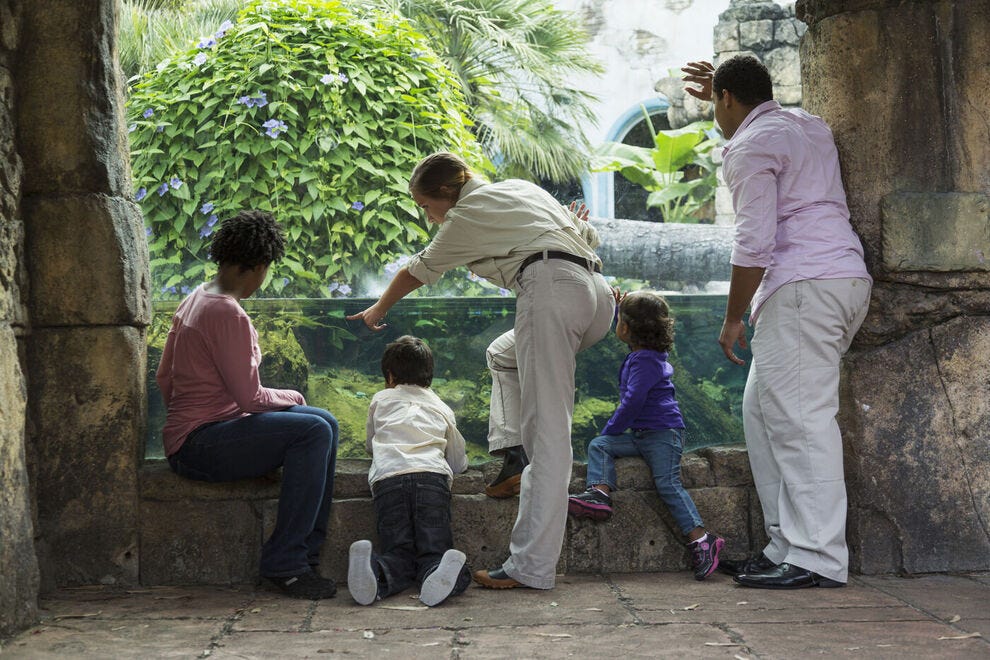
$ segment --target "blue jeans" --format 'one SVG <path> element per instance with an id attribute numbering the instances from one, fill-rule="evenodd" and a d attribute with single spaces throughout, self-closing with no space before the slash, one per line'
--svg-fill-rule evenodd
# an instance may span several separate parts
<path id="1" fill-rule="evenodd" d="M 373 555 L 373 566 L 379 582 L 378 596 L 382 598 L 403 591 L 414 583 L 421 584 L 437 567 L 444 553 L 453 547 L 450 510 L 451 495 L 446 475 L 427 471 L 394 476 L 376 482 L 372 488 L 376 513 L 380 552 Z M 472 581 L 466 564 L 462 569 L 451 595 L 462 593 Z"/>
<path id="2" fill-rule="evenodd" d="M 612 490 L 618 490 L 614 459 L 625 457 L 641 456 L 648 463 L 658 493 L 669 509 L 681 531 L 686 534 L 695 528 L 703 526 L 702 520 L 690 496 L 682 485 L 680 475 L 680 464 L 683 446 L 681 429 L 664 429 L 660 430 L 628 431 L 620 435 L 604 435 L 594 438 L 588 446 L 587 485 L 605 484 Z"/>
<path id="3" fill-rule="evenodd" d="M 294 406 L 283 410 L 258 413 L 235 419 L 203 425 L 191 433 L 178 451 L 168 459 L 173 471 L 184 478 L 212 482 L 223 482 L 264 476 L 279 467 L 283 468 L 276 525 L 272 535 L 262 547 L 261 574 L 266 577 L 280 577 L 300 574 L 319 564 L 319 551 L 325 539 L 333 489 L 339 425 L 328 411 L 308 406 Z"/>

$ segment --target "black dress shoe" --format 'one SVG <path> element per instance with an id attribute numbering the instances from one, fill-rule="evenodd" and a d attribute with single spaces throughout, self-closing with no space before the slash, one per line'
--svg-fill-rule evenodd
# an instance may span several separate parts
<path id="1" fill-rule="evenodd" d="M 759 573 L 771 569 L 777 565 L 770 560 L 761 552 L 759 555 L 742 560 L 734 560 L 720 559 L 718 569 L 722 572 L 734 576 L 745 574 Z"/>
<path id="2" fill-rule="evenodd" d="M 814 587 L 834 588 L 844 587 L 845 583 L 826 578 L 806 569 L 786 563 L 782 563 L 770 569 L 760 572 L 739 574 L 733 579 L 741 585 L 747 587 L 771 589 L 796 589 Z"/>

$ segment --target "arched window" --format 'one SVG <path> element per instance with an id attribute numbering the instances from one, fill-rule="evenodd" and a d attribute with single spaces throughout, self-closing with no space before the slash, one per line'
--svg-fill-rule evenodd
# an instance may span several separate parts
<path id="1" fill-rule="evenodd" d="M 661 221 L 662 217 L 657 209 L 646 209 L 647 191 L 612 173 L 587 173 L 582 179 L 585 201 L 594 216 L 598 217 Z M 666 115 L 669 104 L 664 97 L 652 97 L 630 107 L 613 124 L 604 137 L 605 142 L 620 142 L 636 146 L 652 147 L 653 143 L 643 112 L 644 107 L 652 120 L 654 131 L 665 130 L 670 127 Z"/>

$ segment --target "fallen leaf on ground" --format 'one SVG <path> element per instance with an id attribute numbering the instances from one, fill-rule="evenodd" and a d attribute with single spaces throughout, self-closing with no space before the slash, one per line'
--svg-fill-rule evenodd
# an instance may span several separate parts
<path id="1" fill-rule="evenodd" d="M 696 603 L 691 605 L 690 605 L 683 608 L 683 610 L 693 610 L 699 607 L 701 603 Z"/>
<path id="2" fill-rule="evenodd" d="M 250 612 L 256 614 L 261 612 L 262 611 L 261 608 L 256 608 L 258 607 L 251 609 Z"/>
<path id="3" fill-rule="evenodd" d="M 749 659 L 744 656 L 742 656 L 737 654 L 733 656 L 734 658 L 734 660 L 747 660 Z"/>
<path id="4" fill-rule="evenodd" d="M 430 608 L 424 605 L 420 606 L 404 605 L 380 605 L 378 609 L 385 609 L 407 611 L 416 611 L 427 610 Z"/>
<path id="5" fill-rule="evenodd" d="M 427 643 L 421 644 L 419 645 L 425 647 L 439 646 L 441 642 L 431 642 Z"/>
<path id="6" fill-rule="evenodd" d="M 79 619 L 96 617 L 100 615 L 103 611 L 98 611 L 94 613 L 74 614 L 59 615 L 53 618 L 53 620 L 57 621 L 65 619 Z"/>
<path id="7" fill-rule="evenodd" d="M 363 637 L 366 639 L 373 639 L 375 636 L 374 632 L 369 630 L 365 630 L 363 633 Z"/>
<path id="8" fill-rule="evenodd" d="M 948 623 L 955 623 L 961 620 L 961 616 L 957 615 L 955 615 L 950 619 L 949 618 Z"/>
<path id="9" fill-rule="evenodd" d="M 592 607 L 588 608 L 584 608 L 588 611 L 594 611 L 599 612 L 603 611 L 602 608 Z"/>
<path id="10" fill-rule="evenodd" d="M 740 601 L 735 604 L 737 605 L 744 605 L 748 604 L 748 601 Z"/>
<path id="11" fill-rule="evenodd" d="M 558 605 L 558 603 L 554 601 L 553 600 L 550 604 L 551 607 L 557 607 Z"/>
<path id="12" fill-rule="evenodd" d="M 941 640 L 958 640 L 974 638 L 978 638 L 982 637 L 982 634 L 978 632 L 974 632 L 965 635 L 951 636 L 941 636 L 936 639 Z"/>
<path id="13" fill-rule="evenodd" d="M 561 633 L 562 634 L 544 633 L 534 633 L 538 636 L 550 637 L 555 638 L 571 638 L 572 636 L 571 634 Z"/>

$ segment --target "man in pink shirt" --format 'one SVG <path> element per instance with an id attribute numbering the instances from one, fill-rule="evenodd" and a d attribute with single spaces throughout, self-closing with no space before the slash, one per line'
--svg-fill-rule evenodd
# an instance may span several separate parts
<path id="1" fill-rule="evenodd" d="M 196 288 L 177 308 L 156 375 L 168 411 L 163 437 L 167 459 L 174 472 L 186 478 L 214 482 L 230 481 L 262 476 L 280 467 L 283 471 L 275 530 L 261 549 L 261 574 L 288 596 L 306 599 L 332 598 L 336 590 L 334 582 L 318 575 L 319 552 L 325 539 L 333 489 L 339 424 L 328 411 L 307 406 L 301 392 L 262 387 L 258 370 L 261 360 L 257 333 L 239 301 L 252 295 L 264 283 L 270 264 L 284 256 L 284 238 L 272 215 L 258 211 L 244 211 L 223 222 L 210 244 L 210 258 L 220 265 L 217 276 Z"/>
<path id="2" fill-rule="evenodd" d="M 743 399 L 743 420 L 748 452 L 770 542 L 759 556 L 740 562 L 721 562 L 742 586 L 777 589 L 844 586 L 848 577 L 848 552 L 845 540 L 846 501 L 841 438 L 836 420 L 840 361 L 867 313 L 872 281 L 864 265 L 862 245 L 851 227 L 834 140 L 826 122 L 800 109 L 784 109 L 773 99 L 772 82 L 766 67 L 753 56 L 736 56 L 715 68 L 707 62 L 693 62 L 684 67 L 686 81 L 701 84 L 701 89 L 686 87 L 690 95 L 715 103 L 715 119 L 728 141 L 723 150 L 723 173 L 733 199 L 736 221 L 729 297 L 719 341 L 728 360 L 743 365 L 732 346 L 747 347 L 743 316 L 748 306 L 754 332 L 751 344 L 753 358 Z"/>

